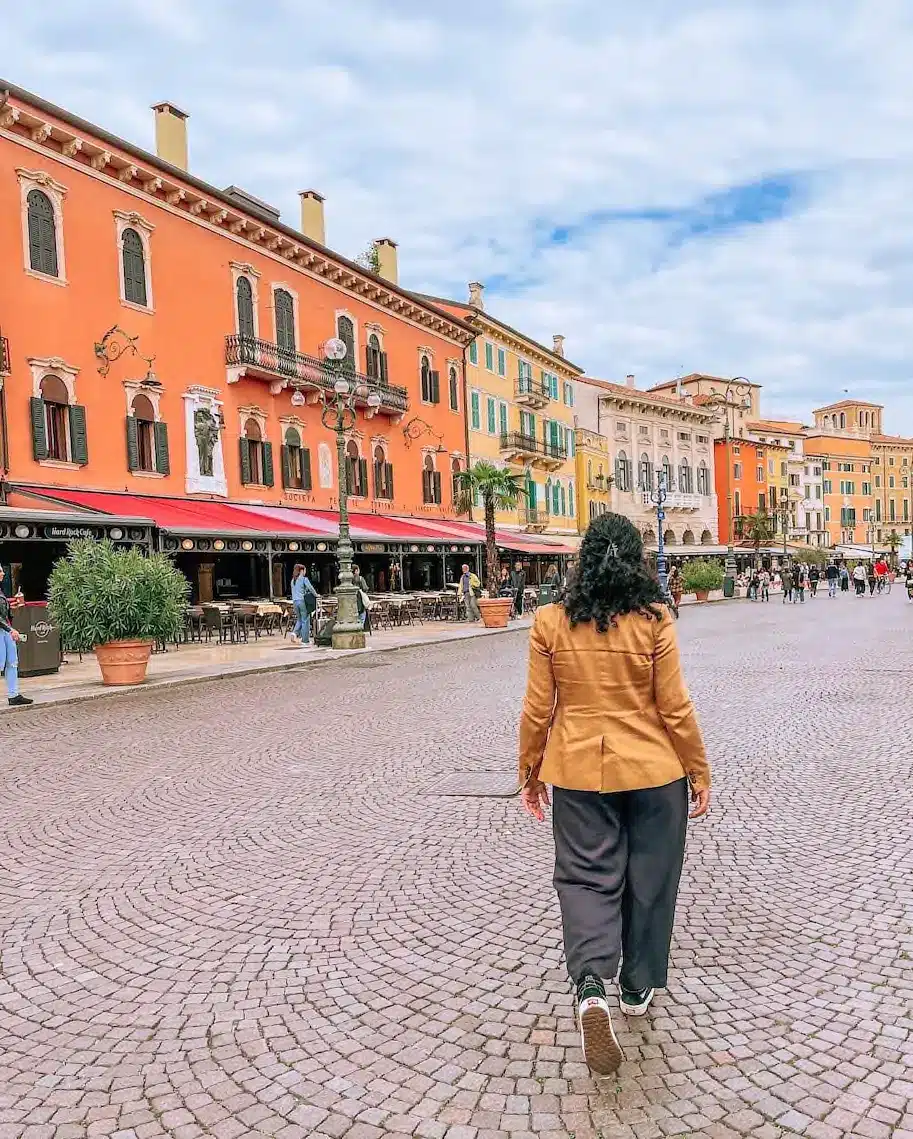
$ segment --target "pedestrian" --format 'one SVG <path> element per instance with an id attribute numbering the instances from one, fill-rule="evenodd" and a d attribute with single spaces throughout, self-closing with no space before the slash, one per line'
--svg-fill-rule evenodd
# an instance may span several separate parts
<path id="1" fill-rule="evenodd" d="M 848 592 L 850 585 L 850 573 L 847 564 L 842 562 L 840 569 L 840 587 L 842 592 Z"/>
<path id="2" fill-rule="evenodd" d="M 591 522 L 579 552 L 579 571 L 562 604 L 539 609 L 531 631 L 528 680 L 520 726 L 521 805 L 541 822 L 553 786 L 553 826 L 556 854 L 554 878 L 561 909 L 567 967 L 574 987 L 584 1056 L 592 1072 L 604 1075 L 616 1070 L 623 1058 L 613 1026 L 604 980 L 619 975 L 620 1007 L 626 1015 L 645 1015 L 657 988 L 666 987 L 670 943 L 687 829 L 689 791 L 694 819 L 706 814 L 709 806 L 711 777 L 699 724 L 682 676 L 675 627 L 658 584 L 644 564 L 642 538 L 632 522 L 611 512 Z"/>
<path id="3" fill-rule="evenodd" d="M 560 592 L 561 586 L 561 576 L 557 564 L 552 563 L 548 568 L 545 578 L 543 582 L 543 586 L 556 592 Z"/>
<path id="4" fill-rule="evenodd" d="M 866 565 L 866 573 L 870 596 L 874 595 L 877 583 L 877 577 L 873 561 L 869 561 Z"/>
<path id="5" fill-rule="evenodd" d="M 864 596 L 867 582 L 867 575 L 865 567 L 862 562 L 857 562 L 852 575 L 855 586 L 856 596 Z"/>
<path id="6" fill-rule="evenodd" d="M 765 567 L 760 574 L 760 586 L 761 600 L 764 602 L 769 602 L 770 596 L 771 574 Z"/>
<path id="7" fill-rule="evenodd" d="M 758 601 L 760 583 L 757 569 L 752 569 L 748 583 L 747 598 L 752 601 Z"/>
<path id="8" fill-rule="evenodd" d="M 512 596 L 511 575 L 508 566 L 502 565 L 500 571 L 499 585 L 498 586 L 499 596 L 505 597 Z"/>
<path id="9" fill-rule="evenodd" d="M 367 582 L 361 574 L 359 567 L 353 564 L 351 569 L 354 587 L 357 591 L 356 602 L 359 623 L 365 630 L 369 632 L 369 619 L 368 612 L 370 604 L 369 599 L 369 587 Z"/>
<path id="10" fill-rule="evenodd" d="M 2 584 L 5 578 L 5 572 L 0 565 L 0 672 L 4 672 L 9 706 L 30 706 L 34 701 L 19 692 L 18 667 L 18 644 L 22 638 L 21 634 L 12 627 L 12 608 L 22 603 L 22 596 L 20 592 L 12 602 L 2 590 Z"/>
<path id="11" fill-rule="evenodd" d="M 817 590 L 821 576 L 820 568 L 817 564 L 813 564 L 809 569 L 808 574 L 808 580 L 811 598 L 815 598 L 817 594 Z"/>
<path id="12" fill-rule="evenodd" d="M 667 579 L 668 590 L 671 597 L 674 615 L 678 618 L 683 590 L 683 582 L 681 570 L 676 564 L 671 569 Z"/>
<path id="13" fill-rule="evenodd" d="M 807 571 L 805 566 L 800 562 L 795 568 L 793 579 L 793 587 L 792 602 L 804 604 L 805 600 L 806 577 Z"/>
<path id="14" fill-rule="evenodd" d="M 516 617 L 522 617 L 524 610 L 524 595 L 526 578 L 522 563 L 518 560 L 515 564 L 513 572 L 510 579 L 510 585 L 514 600 L 513 610 Z"/>
<path id="15" fill-rule="evenodd" d="M 908 601 L 913 602 L 913 558 L 907 562 L 905 571 L 904 572 L 904 577 L 908 600 Z"/>
<path id="16" fill-rule="evenodd" d="M 311 618 L 317 607 L 317 593 L 307 574 L 306 567 L 300 563 L 294 565 L 291 582 L 291 598 L 296 616 L 296 621 L 289 638 L 294 642 L 307 644 L 310 640 L 311 628 Z"/>
<path id="17" fill-rule="evenodd" d="M 828 584 L 828 593 L 830 598 L 835 598 L 837 591 L 840 573 L 836 564 L 832 562 L 827 565 L 825 572 Z"/>
<path id="18" fill-rule="evenodd" d="M 465 617 L 469 621 L 477 622 L 481 616 L 477 599 L 478 595 L 476 591 L 481 589 L 481 583 L 479 578 L 470 568 L 468 564 L 463 564 L 460 581 L 460 593 L 463 600 Z"/>
<path id="19" fill-rule="evenodd" d="M 792 599 L 793 585 L 793 573 L 789 567 L 785 566 L 781 571 L 782 594 L 783 592 L 782 600 L 784 604 L 788 602 Z"/>

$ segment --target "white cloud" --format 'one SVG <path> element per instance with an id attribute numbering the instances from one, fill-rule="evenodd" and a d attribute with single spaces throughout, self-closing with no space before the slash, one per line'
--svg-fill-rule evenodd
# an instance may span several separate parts
<path id="1" fill-rule="evenodd" d="M 418 0 L 288 0 L 254 9 L 238 0 L 114 4 L 112 0 L 48 0 L 13 8 L 6 18 L 0 68 L 6 77 L 148 147 L 151 141 L 150 102 L 169 97 L 191 112 L 191 159 L 196 172 L 218 184 L 238 183 L 297 218 L 296 191 L 313 185 L 327 196 L 328 238 L 343 252 L 354 255 L 375 235 L 397 238 L 404 284 L 462 295 L 468 279 L 513 281 L 510 293 L 487 292 L 489 309 L 545 341 L 563 331 L 569 355 L 595 374 L 614 379 L 632 371 L 646 384 L 684 369 L 746 375 L 764 384 L 767 412 L 801 416 L 845 390 L 889 404 L 888 428 L 913 432 L 910 342 L 913 313 L 913 72 L 913 7 L 898 0 L 789 0 L 644 0 L 633 6 L 594 0 L 466 0 L 460 5 L 429 5 Z M 669 249 L 663 226 L 628 221 L 593 227 L 570 244 L 540 249 L 542 228 L 574 224 L 599 211 L 688 206 L 711 193 L 785 171 L 811 172 L 809 199 L 799 211 L 778 221 L 706 236 Z"/>

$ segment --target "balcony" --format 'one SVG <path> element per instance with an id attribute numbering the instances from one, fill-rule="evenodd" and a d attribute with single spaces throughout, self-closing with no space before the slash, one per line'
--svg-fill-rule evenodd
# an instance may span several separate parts
<path id="1" fill-rule="evenodd" d="M 533 532 L 540 532 L 546 529 L 549 521 L 549 515 L 547 511 L 536 509 L 521 505 L 518 509 L 520 523 L 525 530 Z"/>
<path id="2" fill-rule="evenodd" d="M 564 445 L 549 443 L 519 432 L 511 432 L 500 435 L 500 453 L 509 462 L 524 465 L 531 465 L 548 471 L 557 470 L 567 459 L 567 450 Z"/>
<path id="3" fill-rule="evenodd" d="M 706 496 L 698 494 L 668 491 L 664 506 L 664 510 L 698 511 L 704 506 L 710 506 L 712 502 L 712 496 Z M 643 506 L 655 507 L 655 501 L 651 493 L 644 491 L 642 495 Z"/>
<path id="4" fill-rule="evenodd" d="M 517 404 L 528 408 L 541 409 L 549 403 L 551 397 L 548 389 L 542 384 L 528 378 L 522 378 L 517 380 L 515 387 L 515 399 Z"/>
<path id="5" fill-rule="evenodd" d="M 229 369 L 229 382 L 235 382 L 245 376 L 262 379 L 270 383 L 271 393 L 277 394 L 286 387 L 293 386 L 307 393 L 309 403 L 317 403 L 322 392 L 331 391 L 337 375 L 327 362 L 304 354 L 281 348 L 272 342 L 233 335 L 226 337 L 225 362 Z M 366 407 L 369 393 L 375 392 L 381 397 L 377 413 L 400 419 L 409 408 L 408 392 L 405 388 L 389 384 L 348 369 L 343 369 L 340 374 L 357 385 L 356 402 L 359 407 Z"/>
<path id="6" fill-rule="evenodd" d="M 587 481 L 587 489 L 594 492 L 601 493 L 606 493 L 611 489 L 613 481 L 612 476 L 601 476 L 597 475 Z"/>

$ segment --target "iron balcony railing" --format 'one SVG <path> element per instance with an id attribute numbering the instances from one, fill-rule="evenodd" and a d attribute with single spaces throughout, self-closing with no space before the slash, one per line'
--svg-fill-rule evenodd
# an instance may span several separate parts
<path id="1" fill-rule="evenodd" d="M 520 378 L 516 381 L 515 390 L 516 397 L 521 399 L 525 398 L 528 401 L 535 401 L 545 404 L 551 399 L 551 393 L 545 385 L 528 378 Z"/>
<path id="2" fill-rule="evenodd" d="M 549 513 L 544 509 L 532 508 L 520 505 L 519 510 L 519 517 L 521 525 L 528 527 L 544 527 L 548 525 L 549 519 Z"/>
<path id="3" fill-rule="evenodd" d="M 543 441 L 521 432 L 508 432 L 500 435 L 500 449 L 552 459 L 556 461 L 565 461 L 568 456 L 567 446 L 563 444 Z"/>
<path id="4" fill-rule="evenodd" d="M 282 348 L 275 343 L 245 336 L 231 335 L 226 338 L 226 365 L 231 366 L 245 366 L 275 377 L 284 377 L 297 382 L 297 386 L 323 391 L 331 391 L 339 373 L 362 389 L 356 396 L 358 403 L 366 403 L 368 394 L 375 391 L 380 397 L 380 411 L 401 414 L 409 409 L 409 396 L 405 388 L 387 383 L 343 366 L 334 366 L 328 362 L 288 349 Z"/>

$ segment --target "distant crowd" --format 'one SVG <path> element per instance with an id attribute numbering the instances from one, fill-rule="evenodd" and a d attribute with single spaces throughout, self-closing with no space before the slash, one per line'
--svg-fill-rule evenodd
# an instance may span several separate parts
<path id="1" fill-rule="evenodd" d="M 852 587 L 856 596 L 876 596 L 889 591 L 896 575 L 885 559 L 880 557 L 873 560 L 850 563 L 846 561 L 833 561 L 823 567 L 816 564 L 807 564 L 798 560 L 778 569 L 754 568 L 740 575 L 739 582 L 746 589 L 748 599 L 757 602 L 769 602 L 771 590 L 781 592 L 782 603 L 804 604 L 806 597 L 814 598 L 826 586 L 829 598 L 837 597 L 838 592 L 849 593 Z M 907 586 L 909 596 L 913 599 L 913 560 L 903 564 L 900 572 Z"/>

